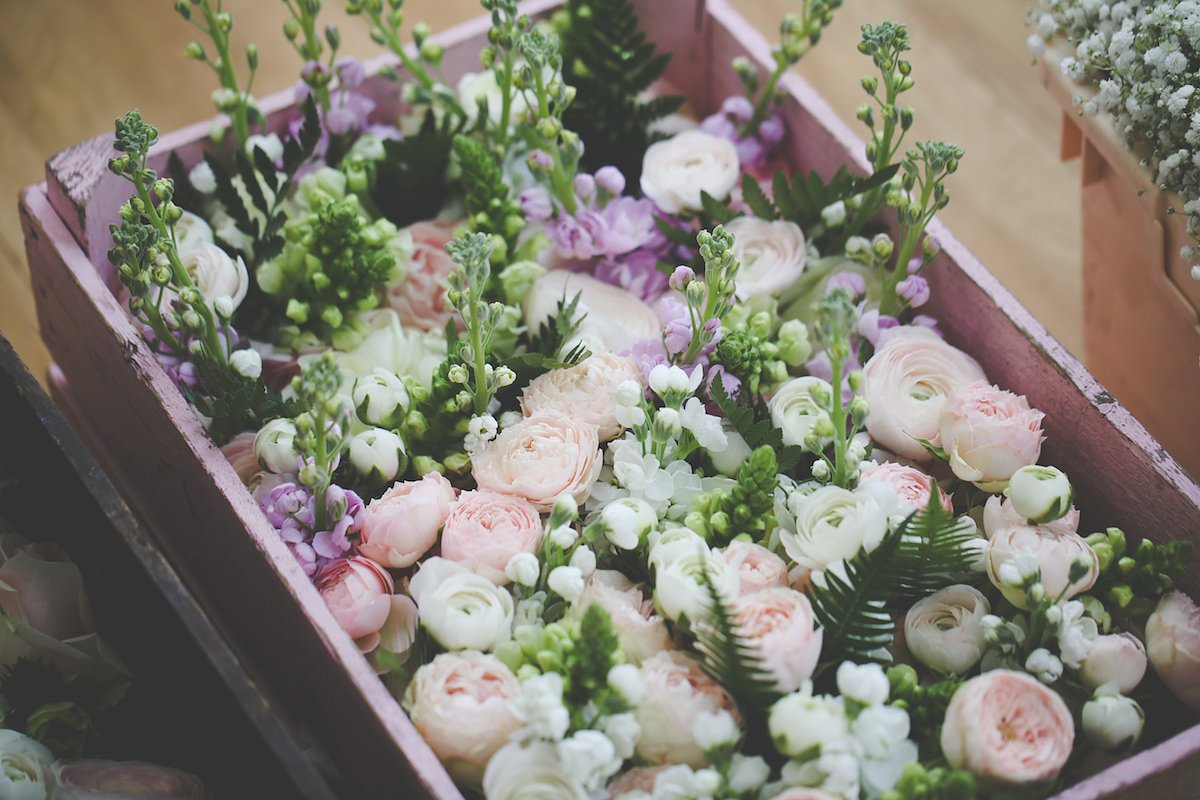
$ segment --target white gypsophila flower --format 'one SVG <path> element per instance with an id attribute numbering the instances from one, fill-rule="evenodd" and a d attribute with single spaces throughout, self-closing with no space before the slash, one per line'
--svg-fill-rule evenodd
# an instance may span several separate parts
<path id="1" fill-rule="evenodd" d="M 526 552 L 521 552 L 513 556 L 505 568 L 505 574 L 508 579 L 522 586 L 535 586 L 540 575 L 540 563 L 536 555 Z"/>
<path id="2" fill-rule="evenodd" d="M 582 595 L 585 583 L 581 570 L 574 566 L 560 566 L 554 568 L 549 575 L 547 581 L 550 588 L 569 602 L 575 602 Z"/>
<path id="3" fill-rule="evenodd" d="M 735 744 L 741 738 L 741 733 L 736 722 L 728 711 L 721 709 L 714 712 L 701 711 L 693 719 L 691 731 L 696 744 L 706 753 L 722 746 Z"/>
<path id="4" fill-rule="evenodd" d="M 569 729 L 570 715 L 562 700 L 563 680 L 559 673 L 548 672 L 526 678 L 521 684 L 521 695 L 514 703 L 516 714 L 523 724 L 513 739 L 540 738 L 555 741 L 561 740 Z"/>
<path id="5" fill-rule="evenodd" d="M 1024 666 L 1026 671 L 1033 675 L 1045 684 L 1052 684 L 1062 676 L 1064 666 L 1061 660 L 1044 648 L 1036 648 L 1027 659 Z"/>
<path id="6" fill-rule="evenodd" d="M 563 769 L 582 785 L 586 791 L 593 792 L 599 789 L 621 768 L 623 761 L 617 754 L 613 743 L 603 732 L 588 729 L 579 731 L 570 737 L 558 742 L 556 746 L 557 754 Z"/>
<path id="7" fill-rule="evenodd" d="M 836 678 L 838 689 L 843 696 L 853 699 L 865 706 L 872 706 L 886 703 L 890 690 L 890 683 L 880 664 L 870 663 L 859 665 L 846 660 L 837 669 Z"/>
<path id="8" fill-rule="evenodd" d="M 632 664 L 619 664 L 610 669 L 607 676 L 608 683 L 626 702 L 630 707 L 637 707 L 642 702 L 645 692 L 640 669 Z"/>
<path id="9" fill-rule="evenodd" d="M 238 374 L 251 379 L 256 379 L 262 375 L 262 359 L 260 354 L 252 348 L 247 348 L 234 351 L 230 356 L 229 360 L 230 364 Z"/>

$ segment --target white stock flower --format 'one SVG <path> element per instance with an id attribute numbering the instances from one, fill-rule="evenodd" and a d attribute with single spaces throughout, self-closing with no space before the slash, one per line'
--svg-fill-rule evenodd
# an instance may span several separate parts
<path id="1" fill-rule="evenodd" d="M 722 746 L 736 744 L 741 737 L 741 731 L 730 713 L 724 709 L 713 712 L 700 711 L 692 721 L 692 735 L 696 743 L 702 751 L 706 752 Z"/>
<path id="2" fill-rule="evenodd" d="M 605 535 L 614 546 L 626 550 L 635 549 L 651 530 L 657 527 L 658 517 L 648 503 L 638 498 L 628 497 L 616 499 L 604 506 L 600 513 L 600 517 L 605 527 Z"/>
<path id="3" fill-rule="evenodd" d="M 255 379 L 261 376 L 262 370 L 262 359 L 260 354 L 252 348 L 244 348 L 233 352 L 229 358 L 229 363 L 238 374 L 251 379 Z"/>
<path id="4" fill-rule="evenodd" d="M 536 737 L 558 742 L 564 737 L 569 727 L 569 712 L 562 702 L 563 680 L 560 674 L 553 672 L 547 672 L 527 678 L 521 683 L 521 695 L 515 702 L 516 712 L 523 725 L 516 738 Z"/>
<path id="5" fill-rule="evenodd" d="M 730 768 L 727 776 L 730 789 L 735 793 L 741 795 L 759 789 L 768 779 L 770 775 L 770 767 L 764 759 L 758 756 L 747 756 L 740 753 L 735 753 L 732 758 Z"/>
<path id="6" fill-rule="evenodd" d="M 1024 665 L 1026 671 L 1045 684 L 1052 684 L 1062 676 L 1064 664 L 1061 660 L 1044 648 L 1037 648 L 1030 655 Z"/>
<path id="7" fill-rule="evenodd" d="M 569 565 L 579 571 L 582 579 L 586 580 L 596 570 L 596 556 L 593 550 L 585 545 L 579 545 L 572 554 Z"/>
<path id="8" fill-rule="evenodd" d="M 861 747 L 862 755 L 860 763 L 861 779 L 868 796 L 875 797 L 892 788 L 900 781 L 905 765 L 918 760 L 918 746 L 909 739 L 910 722 L 907 712 L 897 707 L 885 705 L 876 705 L 864 709 L 853 722 L 851 732 Z"/>
<path id="9" fill-rule="evenodd" d="M 505 569 L 505 575 L 513 582 L 523 586 L 533 586 L 537 583 L 540 573 L 540 563 L 536 555 L 526 552 L 514 554 Z"/>
<path id="10" fill-rule="evenodd" d="M 779 536 L 788 556 L 798 564 L 812 570 L 823 570 L 835 562 L 852 559 L 861 548 L 871 552 L 879 545 L 887 531 L 887 515 L 874 496 L 866 492 L 853 492 L 834 486 L 824 486 L 807 495 L 795 492 L 790 495 L 788 504 L 796 525 L 795 534 L 784 530 Z"/>
<path id="11" fill-rule="evenodd" d="M 601 731 L 611 740 L 617 757 L 621 759 L 633 758 L 637 742 L 641 734 L 641 727 L 633 712 L 623 712 L 602 717 L 596 724 L 597 729 Z"/>
<path id="12" fill-rule="evenodd" d="M 700 446 L 712 453 L 720 453 L 728 446 L 728 438 L 722 427 L 721 418 L 708 414 L 702 401 L 695 397 L 691 397 L 685 403 L 678 416 L 680 425 L 691 432 Z"/>
<path id="13" fill-rule="evenodd" d="M 811 682 L 806 682 L 800 691 L 787 695 L 774 703 L 769 711 L 768 724 L 769 732 L 779 752 L 791 758 L 803 757 L 830 743 L 839 742 L 849 734 L 849 723 L 841 698 L 822 695 L 813 697 Z"/>
<path id="14" fill-rule="evenodd" d="M 547 580 L 550 588 L 569 602 L 575 602 L 584 591 L 584 578 L 580 568 L 573 566 L 558 566 L 551 571 Z"/>
<path id="15" fill-rule="evenodd" d="M 875 663 L 859 665 L 849 661 L 845 661 L 837 668 L 836 679 L 839 692 L 844 696 L 854 700 L 865 706 L 873 706 L 885 703 L 890 691 L 889 681 L 881 666 Z"/>
<path id="16" fill-rule="evenodd" d="M 631 706 L 635 707 L 641 703 L 644 697 L 644 687 L 639 669 L 634 664 L 618 664 L 611 668 L 607 676 L 608 684 Z"/>
<path id="17" fill-rule="evenodd" d="M 1080 601 L 1070 601 L 1062 605 L 1062 619 L 1059 624 L 1058 641 L 1061 659 L 1066 666 L 1076 670 L 1081 668 L 1098 636 L 1098 627 L 1094 619 L 1084 616 L 1085 609 Z"/>
<path id="18" fill-rule="evenodd" d="M 594 792 L 603 787 L 609 778 L 619 771 L 624 759 L 618 756 L 613 742 L 603 733 L 597 730 L 585 729 L 557 743 L 556 748 L 558 757 L 563 769 L 584 787 L 585 791 Z"/>

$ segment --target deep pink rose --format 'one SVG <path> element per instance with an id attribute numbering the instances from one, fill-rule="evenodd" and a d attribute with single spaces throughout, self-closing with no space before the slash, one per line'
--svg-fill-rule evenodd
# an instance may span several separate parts
<path id="1" fill-rule="evenodd" d="M 542 411 L 506 428 L 484 449 L 472 457 L 473 475 L 480 488 L 525 497 L 540 511 L 549 511 L 560 494 L 570 494 L 579 504 L 586 500 L 602 466 L 597 428 L 593 424 L 567 417 L 562 412 Z"/>
<path id="2" fill-rule="evenodd" d="M 464 492 L 447 517 L 442 537 L 440 553 L 443 558 L 456 562 L 500 585 L 510 583 L 504 571 L 512 557 L 520 553 L 535 553 L 540 545 L 543 527 L 538 510 L 528 501 L 518 496 L 486 490 Z"/>
<path id="3" fill-rule="evenodd" d="M 322 597 L 343 629 L 354 639 L 361 650 L 368 652 L 377 646 L 380 639 L 379 630 L 384 626 L 391 608 L 390 598 L 394 590 L 393 580 L 386 570 L 367 557 L 355 556 L 333 561 L 317 574 L 315 584 Z"/>
<path id="4" fill-rule="evenodd" d="M 399 568 L 411 566 L 437 542 L 438 533 L 455 503 L 455 489 L 441 473 L 431 472 L 418 481 L 397 483 L 380 497 L 370 502 L 364 509 L 359 552 L 386 567 Z"/>
<path id="5" fill-rule="evenodd" d="M 976 776 L 1002 786 L 1013 787 L 1049 781 L 1057 775 L 1071 754 L 1074 737 L 1074 726 L 1071 712 L 1059 694 L 1025 672 L 996 669 L 969 680 L 956 691 L 947 709 L 941 736 L 942 753 L 953 768 L 965 768 Z"/>
<path id="6" fill-rule="evenodd" d="M 452 238 L 456 222 L 447 220 L 434 220 L 415 223 L 407 228 L 413 237 L 414 249 L 409 261 L 408 272 L 404 280 L 388 287 L 384 303 L 396 311 L 403 325 L 425 331 L 444 330 L 447 320 L 455 318 L 460 330 L 465 330 L 457 314 L 446 300 L 447 278 L 457 267 L 444 248 Z"/>
<path id="7" fill-rule="evenodd" d="M 763 667 L 775 678 L 777 690 L 789 693 L 796 691 L 812 674 L 819 658 L 823 639 L 823 629 L 816 626 L 810 601 L 803 593 L 785 587 L 767 589 L 737 598 L 732 606 L 739 634 L 757 650 Z"/>
<path id="8" fill-rule="evenodd" d="M 1041 426 L 1044 413 L 1031 408 L 1025 398 L 990 385 L 984 380 L 964 385 L 948 396 L 939 414 L 938 425 L 941 445 L 949 457 L 950 466 L 958 478 L 975 484 L 986 491 L 1002 491 L 1018 468 L 1037 463 L 1043 437 Z"/>

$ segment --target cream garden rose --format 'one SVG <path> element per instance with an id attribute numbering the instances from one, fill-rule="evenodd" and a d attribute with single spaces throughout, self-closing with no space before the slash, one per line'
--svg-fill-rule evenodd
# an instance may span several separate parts
<path id="1" fill-rule="evenodd" d="M 987 646 L 981 624 L 982 617 L 990 612 L 990 605 L 982 593 L 968 585 L 953 585 L 940 590 L 916 602 L 906 614 L 904 625 L 905 642 L 912 655 L 923 664 L 941 672 L 962 676 L 978 662 Z"/>
<path id="2" fill-rule="evenodd" d="M 1146 641 L 1148 658 L 1155 671 L 1172 692 L 1192 710 L 1200 713 L 1200 610 L 1188 596 L 1178 591 L 1173 591 L 1162 598 L 1146 624 Z"/>
<path id="3" fill-rule="evenodd" d="M 701 209 L 701 193 L 705 192 L 719 200 L 726 198 L 737 184 L 740 174 L 740 165 L 736 149 L 730 140 L 697 130 L 688 130 L 652 145 L 645 151 L 640 185 L 644 195 L 653 201 L 663 211 L 674 215 L 684 209 Z"/>
<path id="4" fill-rule="evenodd" d="M 982 674 L 966 682 L 956 691 L 947 709 L 941 735 L 942 751 L 952 768 L 966 768 L 977 777 L 1001 786 L 1014 787 L 1047 782 L 1058 774 L 1071 754 L 1075 731 L 1071 712 L 1059 694 L 1024 672 L 996 669 Z"/>
<path id="5" fill-rule="evenodd" d="M 596 570 L 587 581 L 582 594 L 569 613 L 578 617 L 593 603 L 599 604 L 609 615 L 611 624 L 624 654 L 630 663 L 638 665 L 657 653 L 674 647 L 670 632 L 663 618 L 656 613 L 652 599 L 647 596 L 642 585 L 633 583 L 621 572 L 614 570 Z"/>
<path id="6" fill-rule="evenodd" d="M 542 411 L 504 429 L 494 441 L 472 457 L 472 471 L 479 488 L 526 498 L 539 512 L 549 511 L 560 494 L 569 494 L 579 503 L 586 500 L 602 466 L 597 430 L 595 426 L 554 411 Z"/>
<path id="7" fill-rule="evenodd" d="M 447 479 L 439 473 L 431 472 L 418 481 L 401 482 L 394 485 L 380 497 L 368 503 L 364 510 L 359 552 L 387 567 L 402 568 L 410 566 L 437 543 L 438 534 L 456 500 L 456 492 Z"/>
<path id="8" fill-rule="evenodd" d="M 758 296 L 776 296 L 793 285 L 803 273 L 807 260 L 806 240 L 802 229 L 795 223 L 784 220 L 770 221 L 749 215 L 735 218 L 724 226 L 725 230 L 734 236 L 733 253 L 741 264 L 735 279 L 737 299 L 744 302 Z"/>
<path id="9" fill-rule="evenodd" d="M 520 553 L 535 554 L 541 542 L 543 527 L 538 510 L 528 501 L 518 496 L 485 490 L 463 492 L 446 518 L 441 541 L 441 556 L 462 565 L 499 585 L 510 583 L 505 570 L 513 557 Z"/>
<path id="10" fill-rule="evenodd" d="M 945 510 L 953 512 L 953 504 L 951 498 L 942 490 L 928 473 L 913 467 L 892 462 L 886 462 L 864 468 L 859 482 L 874 481 L 886 484 L 894 490 L 900 504 L 909 511 L 917 511 L 925 509 L 928 505 L 931 494 L 936 489 L 940 503 Z"/>
<path id="11" fill-rule="evenodd" d="M 667 650 L 648 659 L 641 665 L 645 696 L 636 711 L 636 717 L 643 730 L 636 747 L 637 756 L 653 764 L 687 764 L 695 768 L 707 765 L 708 761 L 692 736 L 693 723 L 700 712 L 713 713 L 722 710 L 730 712 L 739 723 L 740 716 L 733 698 L 718 684 L 706 675 L 695 660 L 679 651 Z"/>
<path id="12" fill-rule="evenodd" d="M 788 586 L 788 570 L 786 562 L 772 551 L 762 545 L 740 540 L 735 540 L 721 549 L 721 554 L 730 565 L 736 568 L 739 579 L 739 594 L 744 595 L 750 594 L 769 588 Z"/>
<path id="13" fill-rule="evenodd" d="M 440 644 L 449 650 L 471 649 L 489 651 L 511 639 L 515 608 L 512 594 L 501 588 L 485 577 L 447 559 L 434 557 L 426 560 L 410 581 L 409 590 L 419 609 L 421 623 Z"/>
<path id="14" fill-rule="evenodd" d="M 870 409 L 866 425 L 872 438 L 891 452 L 913 461 L 929 462 L 930 456 L 918 439 L 923 439 L 940 446 L 939 417 L 947 398 L 961 386 L 986 379 L 983 370 L 973 358 L 943 341 L 937 334 L 918 326 L 902 326 L 895 329 L 865 366 L 863 392 Z"/>
<path id="15" fill-rule="evenodd" d="M 455 221 L 441 219 L 416 223 L 405 229 L 411 234 L 414 246 L 404 278 L 389 285 L 385 297 L 385 304 L 397 313 L 402 324 L 423 331 L 444 331 L 446 322 L 458 316 L 446 299 L 447 277 L 457 267 L 444 248 L 453 236 Z M 461 319 L 456 319 L 456 323 L 462 329 Z"/>
<path id="16" fill-rule="evenodd" d="M 1044 437 L 1041 430 L 1042 412 L 1031 408 L 1025 398 L 1000 389 L 982 380 L 961 386 L 948 396 L 939 414 L 938 425 L 940 443 L 949 458 L 949 464 L 957 477 L 975 484 L 986 491 L 999 491 L 1007 487 L 1009 480 L 1018 469 L 1036 463 Z"/>
<path id="17" fill-rule="evenodd" d="M 621 434 L 623 427 L 616 419 L 616 387 L 626 380 L 640 381 L 641 376 L 635 359 L 606 353 L 594 353 L 575 366 L 547 371 L 533 380 L 525 389 L 520 400 L 522 410 L 527 418 L 543 410 L 554 410 L 597 427 L 599 441 L 608 441 Z"/>
<path id="18" fill-rule="evenodd" d="M 403 703 L 415 726 L 455 780 L 466 785 L 478 785 L 493 754 L 507 742 L 508 738 L 521 724 L 514 711 L 513 701 L 521 695 L 520 685 L 511 670 L 497 657 L 475 651 L 443 653 L 418 669 L 405 692 Z"/>

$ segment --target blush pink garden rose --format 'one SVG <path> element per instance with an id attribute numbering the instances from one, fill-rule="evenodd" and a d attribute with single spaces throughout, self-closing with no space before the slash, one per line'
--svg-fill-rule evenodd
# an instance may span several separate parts
<path id="1" fill-rule="evenodd" d="M 1173 591 L 1162 598 L 1146 624 L 1146 646 L 1148 658 L 1156 673 L 1176 696 L 1194 711 L 1200 713 L 1200 610 L 1188 596 L 1178 591 Z"/>
<path id="2" fill-rule="evenodd" d="M 514 711 L 515 701 L 521 694 L 520 685 L 511 670 L 495 656 L 469 650 L 442 654 L 419 668 L 405 692 L 403 703 L 413 723 L 456 782 L 477 787 L 482 779 L 487 762 L 521 724 Z"/>
<path id="3" fill-rule="evenodd" d="M 991 385 L 984 380 L 964 385 L 948 396 L 938 418 L 939 442 L 949 458 L 950 467 L 958 478 L 975 484 L 985 491 L 996 492 L 1003 490 L 1014 473 L 1020 468 L 1037 462 L 1044 437 L 1041 426 L 1044 413 L 1030 407 L 1025 398 Z"/>
<path id="4" fill-rule="evenodd" d="M 731 606 L 739 634 L 757 650 L 763 667 L 775 678 L 777 690 L 787 693 L 797 691 L 812 674 L 819 658 L 823 639 L 823 629 L 816 626 L 811 603 L 803 593 L 786 587 L 767 589 L 737 598 Z"/>
<path id="5" fill-rule="evenodd" d="M 425 331 L 443 331 L 448 320 L 458 316 L 446 299 L 447 277 L 457 267 L 443 247 L 452 239 L 456 222 L 441 219 L 415 223 L 406 229 L 412 236 L 414 246 L 405 279 L 387 287 L 384 304 L 396 312 L 403 325 Z M 465 330 L 460 320 L 456 320 L 460 330 Z"/>
<path id="6" fill-rule="evenodd" d="M 787 220 L 770 221 L 749 215 L 735 218 L 723 227 L 735 237 L 732 251 L 741 264 L 735 279 L 736 285 L 735 293 L 738 300 L 746 301 L 752 298 L 777 296 L 794 284 L 804 271 L 807 260 L 806 240 L 802 229 L 796 224 Z"/>
<path id="7" fill-rule="evenodd" d="M 254 453 L 253 447 L 257 432 L 244 432 L 238 434 L 219 449 L 233 467 L 243 485 L 250 487 L 256 476 L 264 471 Z"/>
<path id="8" fill-rule="evenodd" d="M 652 764 L 687 764 L 695 769 L 706 766 L 709 762 L 693 738 L 692 729 L 697 715 L 702 712 L 713 713 L 722 710 L 728 711 L 741 727 L 741 718 L 733 699 L 721 686 L 706 675 L 695 660 L 679 651 L 669 650 L 659 653 L 642 663 L 642 679 L 646 695 L 634 714 L 643 731 L 636 747 L 636 755 Z"/>
<path id="9" fill-rule="evenodd" d="M 437 472 L 431 472 L 418 481 L 400 482 L 395 484 L 380 497 L 373 500 L 364 508 L 359 552 L 386 567 L 401 568 L 410 566 L 436 544 L 439 532 L 455 504 L 455 490 L 446 478 Z"/>
<path id="10" fill-rule="evenodd" d="M 1019 608 L 1027 609 L 1024 592 L 1006 584 L 1000 579 L 1000 570 L 1004 563 L 1024 553 L 1031 553 L 1036 556 L 1041 575 L 1041 582 L 1048 597 L 1069 599 L 1091 588 L 1099 577 L 1099 558 L 1094 549 L 1077 533 L 1045 526 L 1030 526 L 1021 524 L 999 530 L 989 538 L 985 553 L 987 571 L 989 578 L 1008 600 Z M 1070 583 L 1069 574 L 1072 563 L 1080 558 L 1090 566 L 1087 572 L 1076 582 Z"/>
<path id="11" fill-rule="evenodd" d="M 900 504 L 909 511 L 924 510 L 928 505 L 932 491 L 936 486 L 941 506 L 948 512 L 953 512 L 953 503 L 950 497 L 940 488 L 929 474 L 917 468 L 893 462 L 886 462 L 870 466 L 862 471 L 859 482 L 874 481 L 883 483 L 893 488 Z"/>
<path id="12" fill-rule="evenodd" d="M 380 642 L 379 630 L 384 626 L 391 609 L 390 598 L 395 588 L 392 579 L 385 569 L 368 558 L 359 555 L 331 562 L 318 573 L 314 582 L 323 599 L 339 623 L 363 652 L 371 652 Z"/>
<path id="13" fill-rule="evenodd" d="M 737 569 L 740 584 L 739 595 L 751 594 L 765 589 L 788 586 L 788 570 L 786 562 L 779 556 L 767 548 L 754 543 L 741 540 L 735 540 L 720 550 L 725 561 Z"/>
<path id="14" fill-rule="evenodd" d="M 1071 754 L 1074 738 L 1074 725 L 1071 712 L 1058 694 L 1027 673 L 997 669 L 969 680 L 956 691 L 947 709 L 941 735 L 941 746 L 946 759 L 953 768 L 965 768 L 977 777 L 1002 787 L 1017 787 L 1050 781 L 1058 774 Z"/>
<path id="15" fill-rule="evenodd" d="M 616 419 L 616 387 L 628 380 L 640 382 L 641 376 L 635 359 L 630 356 L 617 356 L 610 353 L 594 353 L 577 365 L 563 369 L 553 369 L 534 379 L 525 389 L 520 400 L 522 411 L 528 417 L 544 410 L 553 410 L 597 426 L 599 441 L 608 441 L 620 435 L 623 429 Z"/>
<path id="16" fill-rule="evenodd" d="M 203 783 L 195 776 L 177 769 L 139 761 L 113 761 L 97 759 L 80 759 L 55 763 L 54 771 L 58 784 L 59 797 L 77 798 L 81 800 L 105 800 L 109 798 L 144 798 L 148 800 L 201 800 L 208 796 Z"/>
<path id="17" fill-rule="evenodd" d="M 539 512 L 530 502 L 518 496 L 487 490 L 465 491 L 454 505 L 445 521 L 440 550 L 441 556 L 487 578 L 499 586 L 511 583 L 504 571 L 512 558 L 519 553 L 535 553 L 541 542 L 543 527 Z"/>
<path id="18" fill-rule="evenodd" d="M 896 455 L 925 464 L 932 458 L 917 439 L 923 439 L 940 446 L 938 419 L 947 397 L 963 385 L 985 379 L 984 371 L 973 358 L 943 341 L 937 334 L 921 326 L 902 326 L 895 329 L 864 367 L 863 393 L 871 409 L 867 419 L 867 429 L 873 440 Z"/>
<path id="19" fill-rule="evenodd" d="M 624 654 L 630 663 L 638 665 L 657 653 L 674 648 L 670 632 L 663 618 L 655 612 L 653 601 L 645 592 L 642 585 L 633 583 L 621 572 L 614 570 L 596 570 L 589 578 L 579 599 L 572 607 L 571 615 L 580 617 L 592 603 L 598 604 L 608 612 L 611 624 Z"/>
<path id="20" fill-rule="evenodd" d="M 542 411 L 506 428 L 486 447 L 472 457 L 472 472 L 479 488 L 524 497 L 540 512 L 549 512 L 559 494 L 569 494 L 580 504 L 586 500 L 602 466 L 598 434 L 595 426 L 554 411 Z"/>

